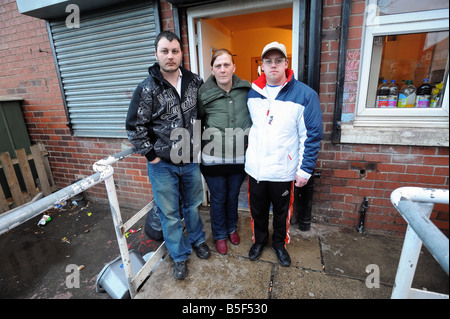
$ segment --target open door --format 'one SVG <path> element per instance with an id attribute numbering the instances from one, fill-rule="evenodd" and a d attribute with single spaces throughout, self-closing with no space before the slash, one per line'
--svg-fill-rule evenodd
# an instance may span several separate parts
<path id="1" fill-rule="evenodd" d="M 290 65 L 294 71 L 298 69 L 298 38 L 300 25 L 299 12 L 299 0 L 251 0 L 247 1 L 231 0 L 218 3 L 202 5 L 187 9 L 187 18 L 189 42 L 190 67 L 191 71 L 200 75 L 205 81 L 211 74 L 210 64 L 212 53 L 215 49 L 226 48 L 232 52 L 236 66 L 235 74 L 241 78 L 251 82 L 256 79 L 261 61 L 260 56 L 265 45 L 273 41 L 284 43 L 287 49 Z M 243 182 L 239 198 L 239 209 L 248 210 L 247 181 Z M 203 178 L 203 183 L 205 191 L 203 205 L 207 205 L 208 191 L 207 185 Z"/>
<path id="2" fill-rule="evenodd" d="M 211 75 L 211 69 L 210 64 L 212 55 L 215 50 L 222 48 L 231 48 L 231 34 L 227 34 L 209 23 L 207 23 L 202 19 L 197 20 L 198 51 L 198 60 L 199 70 L 198 74 L 205 80 Z"/>
<path id="3" fill-rule="evenodd" d="M 187 8 L 187 20 L 191 71 L 200 75 L 205 79 L 210 75 L 210 59 L 212 50 L 222 47 L 229 49 L 233 54 L 236 67 L 235 74 L 241 78 L 250 82 L 256 79 L 261 61 L 260 60 L 261 52 L 265 45 L 273 41 L 277 41 L 286 45 L 290 67 L 294 72 L 294 77 L 298 80 L 303 82 L 318 92 L 320 87 L 320 63 L 322 4 L 321 0 L 228 0 Z"/>
<path id="4" fill-rule="evenodd" d="M 191 71 L 198 74 L 205 80 L 211 75 L 210 66 L 211 54 L 214 49 L 226 48 L 233 53 L 236 66 L 236 75 L 243 79 L 250 81 L 254 80 L 255 57 L 260 57 L 262 50 L 266 44 L 275 41 L 285 44 L 289 55 L 293 57 L 289 62 L 295 71 L 298 67 L 298 45 L 299 23 L 298 14 L 299 0 L 275 0 L 243 1 L 232 0 L 219 3 L 209 4 L 193 7 L 187 10 L 190 58 Z"/>

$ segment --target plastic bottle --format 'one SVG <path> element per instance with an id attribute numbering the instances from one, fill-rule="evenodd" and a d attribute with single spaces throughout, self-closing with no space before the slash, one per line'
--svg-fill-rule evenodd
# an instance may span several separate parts
<path id="1" fill-rule="evenodd" d="M 416 95 L 416 89 L 413 84 L 413 80 L 406 80 L 405 84 L 401 89 L 399 93 L 398 103 L 397 107 L 414 107 L 415 103 Z"/>
<path id="2" fill-rule="evenodd" d="M 376 102 L 376 106 L 377 108 L 388 107 L 389 86 L 387 83 L 387 80 L 383 80 L 377 90 Z"/>
<path id="3" fill-rule="evenodd" d="M 430 103 L 430 107 L 433 108 L 435 108 L 440 107 L 440 103 L 442 92 L 443 86 L 443 82 L 439 83 L 439 85 L 438 83 L 432 91 L 432 95 Z"/>
<path id="4" fill-rule="evenodd" d="M 391 84 L 389 86 L 388 105 L 388 107 L 397 107 L 398 95 L 398 87 L 395 80 L 391 80 Z"/>
<path id="5" fill-rule="evenodd" d="M 430 106 L 431 90 L 431 86 L 428 79 L 424 79 L 424 81 L 421 86 L 417 89 L 417 93 L 416 97 L 415 106 L 417 108 L 426 108 Z"/>

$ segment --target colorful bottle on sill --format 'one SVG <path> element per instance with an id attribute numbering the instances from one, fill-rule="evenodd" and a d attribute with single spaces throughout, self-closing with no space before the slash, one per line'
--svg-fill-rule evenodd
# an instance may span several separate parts
<path id="1" fill-rule="evenodd" d="M 397 107 L 398 97 L 398 87 L 395 80 L 391 80 L 391 84 L 389 86 L 388 105 L 388 107 Z"/>
<path id="2" fill-rule="evenodd" d="M 388 107 L 388 106 L 389 86 L 387 82 L 387 80 L 383 80 L 377 90 L 376 101 L 376 107 L 379 108 L 383 108 Z"/>
<path id="3" fill-rule="evenodd" d="M 431 89 L 432 89 L 428 79 L 424 79 L 424 81 L 422 85 L 417 89 L 417 93 L 416 97 L 415 106 L 417 108 L 426 108 L 430 106 L 431 93 Z"/>
<path id="4" fill-rule="evenodd" d="M 401 89 L 399 93 L 398 103 L 397 106 L 400 107 L 413 107 L 415 106 L 416 94 L 416 89 L 413 84 L 413 80 L 406 80 L 405 84 Z"/>
<path id="5" fill-rule="evenodd" d="M 432 91 L 432 95 L 430 103 L 430 107 L 433 108 L 435 108 L 440 107 L 440 103 L 442 92 L 443 86 L 443 82 L 439 83 L 439 85 L 438 83 Z"/>

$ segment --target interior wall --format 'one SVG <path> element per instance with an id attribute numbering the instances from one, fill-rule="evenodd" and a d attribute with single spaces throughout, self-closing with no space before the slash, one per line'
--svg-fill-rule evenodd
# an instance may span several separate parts
<path id="1" fill-rule="evenodd" d="M 218 24 L 211 21 L 201 21 L 202 25 L 202 41 L 203 61 L 201 61 L 203 68 L 203 74 L 199 74 L 203 77 L 204 81 L 211 75 L 211 49 L 215 49 L 226 48 L 230 50 L 231 46 L 232 48 L 231 32 L 225 28 L 218 25 Z"/>
<path id="2" fill-rule="evenodd" d="M 285 44 L 287 50 L 288 56 L 292 56 L 292 8 L 280 9 L 256 13 L 218 18 L 213 18 L 202 20 L 202 50 L 204 55 L 210 52 L 210 48 L 212 44 L 217 49 L 221 47 L 229 49 L 233 53 L 236 66 L 236 75 L 243 79 L 250 81 L 252 80 L 252 58 L 260 58 L 262 50 L 266 44 L 275 41 Z M 204 70 L 204 74 L 209 76 L 210 72 L 210 60 L 209 57 L 200 62 Z"/>
<path id="3" fill-rule="evenodd" d="M 270 42 L 277 41 L 285 45 L 289 56 L 292 54 L 292 30 L 279 28 L 257 28 L 259 29 L 254 29 L 232 32 L 231 42 L 232 48 L 231 46 L 232 51 L 235 56 L 236 71 L 235 74 L 241 78 L 251 81 L 251 57 L 260 57 L 264 46 Z"/>

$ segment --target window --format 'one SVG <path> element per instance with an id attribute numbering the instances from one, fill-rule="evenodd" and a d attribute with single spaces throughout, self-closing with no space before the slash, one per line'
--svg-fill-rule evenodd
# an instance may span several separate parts
<path id="1" fill-rule="evenodd" d="M 369 81 L 368 96 L 366 107 L 441 107 L 443 86 L 445 71 L 448 59 L 449 31 L 441 31 L 385 36 L 375 36 L 373 42 L 372 59 L 370 72 L 371 76 L 370 80 L 376 80 L 377 84 Z"/>
<path id="2" fill-rule="evenodd" d="M 448 1 L 437 0 L 421 3 L 405 0 L 369 0 L 366 13 L 362 47 L 356 110 L 352 121 L 342 125 L 341 142 L 356 143 L 448 146 L 448 119 L 449 108 L 448 104 L 449 34 L 449 20 Z M 399 95 L 389 93 L 389 86 L 397 86 Z M 400 94 L 403 87 L 405 86 L 406 94 Z M 406 90 L 408 84 L 410 91 Z"/>

